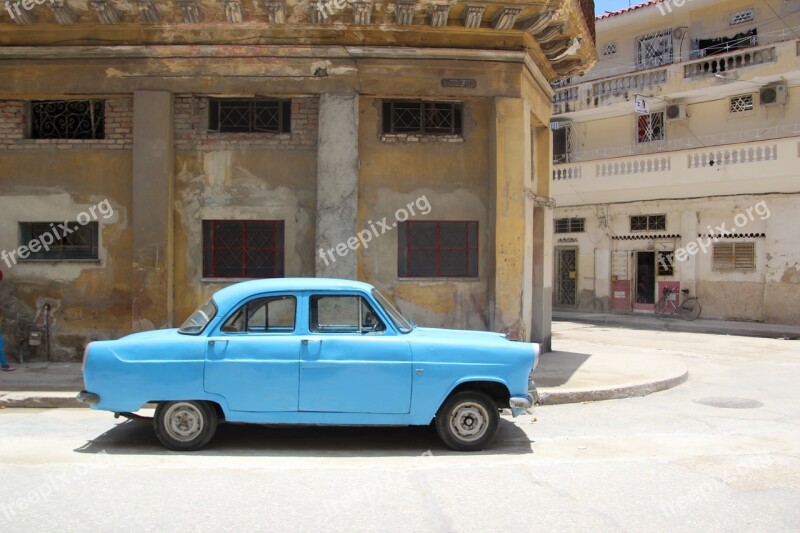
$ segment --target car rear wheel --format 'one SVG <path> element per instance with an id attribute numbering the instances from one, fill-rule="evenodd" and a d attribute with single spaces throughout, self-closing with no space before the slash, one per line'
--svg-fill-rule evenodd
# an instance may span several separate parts
<path id="1" fill-rule="evenodd" d="M 179 451 L 190 451 L 197 450 L 205 446 L 211 439 L 215 433 L 217 425 L 217 415 L 214 409 L 207 402 L 195 401 L 172 401 L 158 404 L 154 418 L 154 427 L 155 433 L 160 442 L 167 448 Z"/>
<path id="2" fill-rule="evenodd" d="M 445 445 L 457 451 L 475 451 L 483 449 L 494 439 L 499 427 L 499 416 L 498 409 L 490 397 L 480 391 L 465 391 L 456 394 L 447 399 L 440 409 L 435 418 L 435 425 L 438 435 Z"/>

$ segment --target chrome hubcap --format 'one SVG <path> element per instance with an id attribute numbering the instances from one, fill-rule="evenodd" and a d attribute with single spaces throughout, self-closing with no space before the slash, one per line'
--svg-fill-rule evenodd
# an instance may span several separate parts
<path id="1" fill-rule="evenodd" d="M 488 426 L 489 415 L 485 408 L 481 405 L 473 402 L 464 402 L 456 406 L 451 412 L 449 420 L 449 425 L 453 434 L 463 441 L 474 441 L 479 439 L 486 433 Z"/>
<path id="2" fill-rule="evenodd" d="M 203 415 L 197 407 L 191 404 L 183 402 L 179 402 L 170 406 L 165 414 L 165 431 L 174 439 L 183 442 L 191 441 L 197 437 L 203 431 L 204 425 Z"/>

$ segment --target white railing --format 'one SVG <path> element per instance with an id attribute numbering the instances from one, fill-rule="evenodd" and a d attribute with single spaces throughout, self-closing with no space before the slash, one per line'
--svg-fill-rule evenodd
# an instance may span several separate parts
<path id="1" fill-rule="evenodd" d="M 670 157 L 660 157 L 658 158 L 607 162 L 596 165 L 595 172 L 595 176 L 609 176 L 646 173 L 666 171 L 670 170 L 671 162 Z"/>
<path id="2" fill-rule="evenodd" d="M 741 147 L 722 150 L 717 150 L 698 152 L 688 155 L 688 168 L 698 168 L 718 166 L 722 166 L 776 160 L 778 155 L 777 144 L 767 145 Z"/>
<path id="3" fill-rule="evenodd" d="M 731 70 L 757 65 L 770 62 L 774 62 L 778 59 L 774 45 L 773 47 L 758 49 L 749 49 L 711 56 L 684 65 L 684 78 L 692 78 L 706 76 L 710 76 Z"/>
<path id="4" fill-rule="evenodd" d="M 573 101 L 578 99 L 578 87 L 572 87 L 567 89 L 566 89 L 555 92 L 552 101 L 555 104 L 563 102 Z"/>
<path id="5" fill-rule="evenodd" d="M 632 74 L 608 79 L 598 82 L 592 84 L 592 96 L 597 97 L 616 94 L 633 90 L 665 84 L 667 80 L 667 69 L 663 68 L 662 69 Z"/>
<path id="6" fill-rule="evenodd" d="M 582 171 L 580 166 L 573 166 L 571 167 L 554 167 L 553 172 L 553 180 L 559 180 L 574 179 L 581 178 Z"/>

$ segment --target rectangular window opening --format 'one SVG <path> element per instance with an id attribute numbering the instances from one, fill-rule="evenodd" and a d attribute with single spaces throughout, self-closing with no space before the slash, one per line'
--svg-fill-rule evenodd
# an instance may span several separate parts
<path id="1" fill-rule="evenodd" d="M 398 277 L 462 277 L 467 278 L 478 277 L 478 221 L 453 221 L 419 222 L 404 222 L 398 226 Z"/>
<path id="2" fill-rule="evenodd" d="M 207 278 L 271 278 L 284 276 L 284 221 L 272 221 L 256 220 L 252 221 L 230 220 L 205 220 L 203 224 L 203 276 Z"/>
<path id="3" fill-rule="evenodd" d="M 228 133 L 250 133 L 254 132 L 275 133 L 291 133 L 291 100 L 255 99 L 209 99 L 209 116 L 208 127 L 209 131 Z"/>
<path id="4" fill-rule="evenodd" d="M 387 134 L 403 134 L 452 135 L 462 135 L 462 103 L 452 102 L 410 101 L 401 100 L 396 101 L 387 100 L 382 102 L 382 133 Z"/>
<path id="5" fill-rule="evenodd" d="M 30 138 L 35 139 L 64 139 L 81 140 L 104 139 L 104 114 L 105 104 L 103 100 L 49 100 L 45 101 L 30 101 Z"/>
<path id="6" fill-rule="evenodd" d="M 29 256 L 20 260 L 47 260 L 52 261 L 75 260 L 95 260 L 99 259 L 98 250 L 98 238 L 99 226 L 98 222 L 90 222 L 86 224 L 81 224 L 76 221 L 66 222 L 67 229 L 63 229 L 63 222 L 20 222 L 20 246 L 29 247 Z"/>

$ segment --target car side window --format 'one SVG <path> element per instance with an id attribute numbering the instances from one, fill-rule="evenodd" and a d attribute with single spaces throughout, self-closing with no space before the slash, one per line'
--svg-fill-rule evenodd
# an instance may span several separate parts
<path id="1" fill-rule="evenodd" d="M 309 323 L 311 331 L 325 333 L 377 333 L 385 331 L 385 326 L 368 302 L 362 296 L 330 296 L 320 295 L 310 297 L 310 319 Z"/>
<path id="2" fill-rule="evenodd" d="M 225 323 L 220 330 L 224 333 L 291 333 L 295 330 L 296 300 L 294 296 L 278 296 L 254 299 L 241 306 Z"/>

